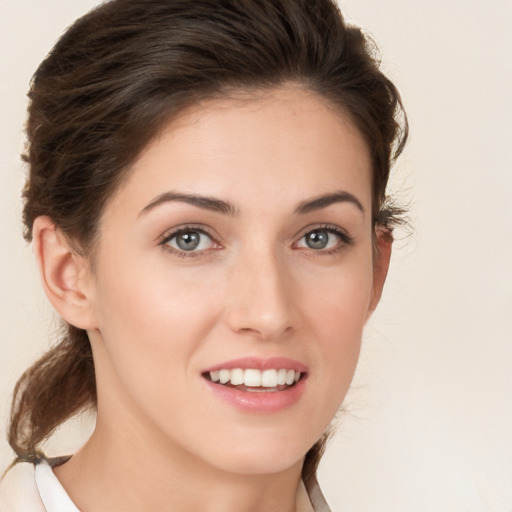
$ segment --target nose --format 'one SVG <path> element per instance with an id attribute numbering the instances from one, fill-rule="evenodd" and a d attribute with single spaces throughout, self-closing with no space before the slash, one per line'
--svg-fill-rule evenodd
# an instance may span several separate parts
<path id="1" fill-rule="evenodd" d="M 259 250 L 238 260 L 231 275 L 228 294 L 227 322 L 231 330 L 240 334 L 245 334 L 265 340 L 277 339 L 289 333 L 294 327 L 292 318 L 294 309 L 292 280 L 286 268 L 271 250 Z"/>

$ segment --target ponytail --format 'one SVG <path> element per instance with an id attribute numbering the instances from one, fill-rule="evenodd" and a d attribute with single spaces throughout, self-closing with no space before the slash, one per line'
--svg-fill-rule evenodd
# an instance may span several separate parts
<path id="1" fill-rule="evenodd" d="M 23 374 L 17 382 L 13 396 L 8 437 L 9 443 L 18 456 L 18 460 L 36 461 L 41 455 L 39 445 L 55 431 L 58 426 L 77 413 L 96 405 L 96 388 L 94 367 L 91 349 L 88 337 L 85 331 L 68 325 L 66 334 L 58 344 L 47 352 L 27 370 Z"/>

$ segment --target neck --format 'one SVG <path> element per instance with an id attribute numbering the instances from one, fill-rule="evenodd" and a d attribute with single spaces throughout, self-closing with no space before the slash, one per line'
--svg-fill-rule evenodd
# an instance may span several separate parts
<path id="1" fill-rule="evenodd" d="M 272 474 L 240 474 L 221 470 L 174 446 L 170 446 L 168 439 L 149 436 L 135 424 L 123 422 L 115 428 L 108 422 L 103 423 L 99 414 L 95 431 L 85 446 L 65 464 L 55 469 L 55 473 L 81 512 L 111 512 L 135 510 L 141 512 L 173 511 L 244 512 L 291 512 L 297 509 L 297 497 L 300 481 L 302 461 L 283 471 Z"/>

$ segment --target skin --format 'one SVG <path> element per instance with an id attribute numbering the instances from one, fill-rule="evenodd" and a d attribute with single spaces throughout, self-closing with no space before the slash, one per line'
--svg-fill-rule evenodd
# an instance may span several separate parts
<path id="1" fill-rule="evenodd" d="M 47 295 L 65 320 L 88 331 L 96 364 L 98 395 L 98 426 L 87 444 L 68 462 L 54 471 L 82 512 L 122 511 L 300 511 L 297 492 L 304 455 L 325 430 L 344 399 L 357 364 L 363 327 L 379 300 L 389 261 L 391 237 L 375 236 L 371 220 L 371 164 L 367 146 L 348 118 L 313 93 L 291 86 L 251 96 L 205 102 L 172 120 L 139 157 L 122 186 L 108 202 L 102 217 L 93 263 L 77 255 L 48 217 L 37 218 L 34 228 L 35 250 Z M 213 365 L 245 356 L 286 356 L 308 365 L 305 392 L 293 406 L 273 413 L 244 412 L 212 394 L 200 372 Z M 147 207 L 168 191 L 218 198 L 233 205 L 234 215 L 213 211 L 180 201 L 163 201 Z M 187 253 L 176 248 L 176 239 L 161 243 L 174 230 L 185 225 L 203 229 L 200 250 Z M 349 192 L 360 204 L 342 200 L 304 213 L 295 212 L 300 203 L 340 191 Z M 329 233 L 326 249 L 310 248 L 304 235 L 324 229 L 326 224 L 340 230 L 351 242 Z"/>

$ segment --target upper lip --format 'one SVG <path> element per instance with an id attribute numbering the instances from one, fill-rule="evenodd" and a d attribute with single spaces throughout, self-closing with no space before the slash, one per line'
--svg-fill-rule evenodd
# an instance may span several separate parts
<path id="1" fill-rule="evenodd" d="M 214 365 L 203 370 L 203 373 L 225 369 L 235 369 L 239 368 L 244 369 L 257 369 L 261 370 L 274 369 L 285 369 L 298 371 L 305 374 L 308 370 L 307 366 L 293 359 L 286 357 L 271 357 L 267 358 L 249 357 L 240 358 L 231 360 Z"/>

